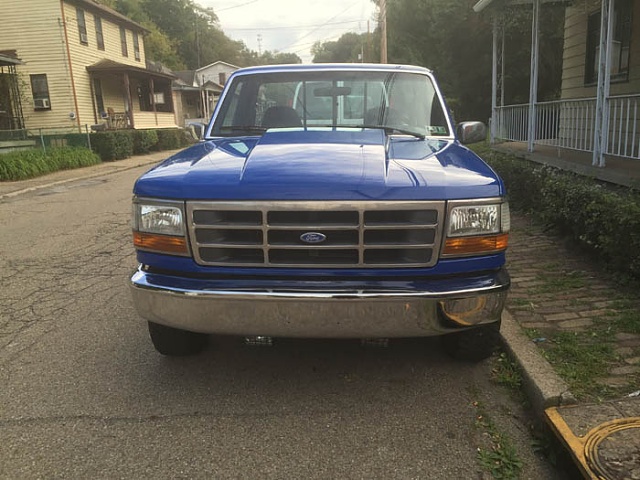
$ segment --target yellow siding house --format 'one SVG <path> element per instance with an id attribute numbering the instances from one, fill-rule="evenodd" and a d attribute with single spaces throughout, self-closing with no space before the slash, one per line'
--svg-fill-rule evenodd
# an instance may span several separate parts
<path id="1" fill-rule="evenodd" d="M 97 125 L 101 128 L 113 129 L 120 128 L 176 128 L 171 85 L 174 75 L 147 69 L 144 47 L 144 36 L 147 32 L 142 26 L 113 10 L 93 0 L 0 0 L 0 50 L 15 50 L 22 63 L 17 69 L 22 85 L 22 107 L 26 129 L 76 127 L 82 131 L 86 125 Z"/>

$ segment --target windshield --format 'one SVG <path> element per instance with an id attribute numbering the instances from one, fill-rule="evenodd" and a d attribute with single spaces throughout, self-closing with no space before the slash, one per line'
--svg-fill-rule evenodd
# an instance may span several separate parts
<path id="1" fill-rule="evenodd" d="M 450 136 L 451 132 L 440 100 L 430 77 L 421 74 L 402 72 L 354 71 L 312 71 L 300 72 L 290 71 L 243 75 L 235 77 L 223 99 L 212 129 L 213 136 L 251 135 L 260 134 L 271 128 L 308 127 L 355 127 L 382 128 L 389 133 L 399 133 L 417 136 Z"/>

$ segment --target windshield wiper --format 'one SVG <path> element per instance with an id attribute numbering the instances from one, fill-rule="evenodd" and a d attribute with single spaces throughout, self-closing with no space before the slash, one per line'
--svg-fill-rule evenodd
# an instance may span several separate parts
<path id="1" fill-rule="evenodd" d="M 404 134 L 412 136 L 421 140 L 425 140 L 425 134 L 406 129 L 393 126 L 385 125 L 370 125 L 358 125 L 355 127 L 360 128 L 383 129 L 387 134 L 396 133 Z"/>
<path id="2" fill-rule="evenodd" d="M 239 132 L 258 133 L 262 134 L 262 133 L 266 132 L 267 128 L 265 127 L 254 125 L 234 125 L 230 126 L 220 126 L 220 132 L 226 131 L 233 132 Z"/>

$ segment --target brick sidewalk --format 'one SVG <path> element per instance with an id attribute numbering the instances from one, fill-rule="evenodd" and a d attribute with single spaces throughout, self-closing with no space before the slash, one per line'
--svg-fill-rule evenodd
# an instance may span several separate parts
<path id="1" fill-rule="evenodd" d="M 606 372 L 594 380 L 602 389 L 596 387 L 597 392 L 586 392 L 588 397 L 601 395 L 602 391 L 613 396 L 628 394 L 640 388 L 640 334 L 625 331 L 620 322 L 621 315 L 630 314 L 629 299 L 633 299 L 637 308 L 637 295 L 625 293 L 626 304 L 621 303 L 621 291 L 586 255 L 570 250 L 561 239 L 545 232 L 542 227 L 533 223 L 527 217 L 512 213 L 512 229 L 507 257 L 507 264 L 513 281 L 506 308 L 524 329 L 536 329 L 532 334 L 540 347 L 546 349 L 553 347 L 553 337 L 564 332 L 574 333 L 579 342 L 594 344 L 610 344 L 613 359 L 606 367 Z M 561 365 L 554 365 L 554 360 L 549 358 L 556 371 L 561 371 Z M 640 331 L 640 325 L 635 325 L 635 332 Z"/>

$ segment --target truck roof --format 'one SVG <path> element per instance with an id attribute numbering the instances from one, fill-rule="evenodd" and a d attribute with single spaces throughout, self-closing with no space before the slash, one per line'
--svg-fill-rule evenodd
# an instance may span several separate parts
<path id="1" fill-rule="evenodd" d="M 333 71 L 337 70 L 354 71 L 397 71 L 417 73 L 427 73 L 431 74 L 432 70 L 419 66 L 408 65 L 386 64 L 354 63 L 323 63 L 319 64 L 290 64 L 257 66 L 242 68 L 234 72 L 234 76 L 236 75 L 256 73 L 282 72 L 317 71 Z"/>

